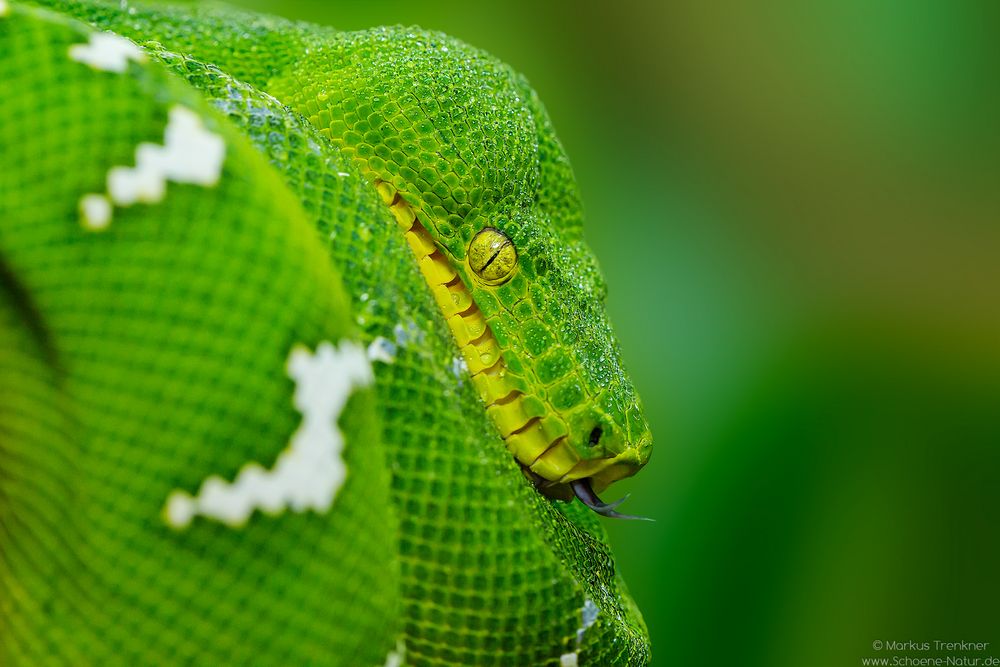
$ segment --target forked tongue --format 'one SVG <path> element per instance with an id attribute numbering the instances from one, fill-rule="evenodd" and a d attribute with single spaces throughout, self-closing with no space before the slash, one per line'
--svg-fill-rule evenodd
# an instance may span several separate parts
<path id="1" fill-rule="evenodd" d="M 604 503 L 593 490 L 589 478 L 575 480 L 569 484 L 578 499 L 589 508 L 605 517 L 621 519 L 634 520 L 654 521 L 654 519 L 640 516 L 621 514 L 614 509 L 630 497 L 627 495 L 617 500 L 610 503 Z"/>

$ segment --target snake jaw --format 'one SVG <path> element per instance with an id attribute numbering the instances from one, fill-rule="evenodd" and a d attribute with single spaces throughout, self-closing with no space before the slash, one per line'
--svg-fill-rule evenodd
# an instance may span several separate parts
<path id="1" fill-rule="evenodd" d="M 627 495 L 617 500 L 610 503 L 606 503 L 601 500 L 593 490 L 589 479 L 585 478 L 569 482 L 574 493 L 579 500 L 593 511 L 605 517 L 632 520 L 654 521 L 654 519 L 646 517 L 618 513 L 615 508 L 626 500 L 629 496 Z"/>

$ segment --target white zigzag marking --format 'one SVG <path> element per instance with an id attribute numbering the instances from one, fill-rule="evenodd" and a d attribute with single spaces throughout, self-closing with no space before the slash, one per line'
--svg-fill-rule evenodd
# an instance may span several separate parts
<path id="1" fill-rule="evenodd" d="M 236 527 L 242 526 L 257 508 L 272 515 L 288 509 L 299 513 L 311 510 L 322 514 L 330 509 L 346 476 L 346 467 L 342 459 L 343 435 L 337 426 L 337 420 L 353 390 L 371 384 L 373 377 L 365 349 L 356 343 L 345 341 L 337 349 L 329 342 L 320 343 L 314 355 L 300 345 L 292 350 L 287 365 L 289 375 L 295 382 L 294 404 L 304 418 L 292 437 L 287 448 L 280 453 L 272 469 L 267 470 L 254 461 L 245 465 L 231 484 L 214 475 L 205 479 L 195 497 L 177 489 L 169 495 L 165 509 L 166 522 L 174 528 L 186 528 L 197 514 Z"/>
<path id="2" fill-rule="evenodd" d="M 127 206 L 137 202 L 156 202 L 162 200 L 167 180 L 204 186 L 214 186 L 219 180 L 225 149 L 224 141 L 218 135 L 206 130 L 199 116 L 191 110 L 179 105 L 170 108 L 163 146 L 150 143 L 141 143 L 136 149 L 136 167 L 114 167 L 109 171 L 107 180 L 109 193 L 115 204 Z"/>
<path id="3" fill-rule="evenodd" d="M 89 43 L 72 45 L 69 50 L 69 57 L 73 60 L 86 64 L 98 70 L 120 73 L 126 72 L 128 61 L 143 62 L 146 56 L 141 48 L 129 40 L 116 34 L 108 32 L 95 32 L 90 35 Z"/>
<path id="4" fill-rule="evenodd" d="M 129 206 L 137 202 L 152 203 L 161 201 L 165 195 L 167 181 L 205 186 L 216 186 L 220 177 L 225 155 L 225 143 L 221 137 L 205 128 L 201 118 L 188 108 L 178 105 L 169 109 L 168 122 L 164 132 L 164 145 L 141 143 L 136 149 L 136 167 L 117 166 L 110 169 L 107 176 L 108 197 L 117 206 Z M 80 204 L 84 226 L 95 231 L 103 230 L 110 224 L 111 214 L 110 206 L 105 203 L 98 206 L 98 200 L 105 195 L 88 194 L 83 197 Z"/>

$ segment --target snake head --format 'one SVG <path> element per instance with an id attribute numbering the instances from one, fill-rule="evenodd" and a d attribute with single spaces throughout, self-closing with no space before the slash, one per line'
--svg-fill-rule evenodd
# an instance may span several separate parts
<path id="1" fill-rule="evenodd" d="M 606 287 L 596 260 L 583 238 L 581 202 L 570 164 L 541 102 L 523 77 L 489 55 L 442 34 L 398 27 L 338 35 L 311 53 L 307 69 L 327 73 L 321 78 L 291 75 L 268 85 L 281 98 L 290 100 L 364 172 L 393 213 L 450 328 L 486 410 L 510 451 L 541 490 L 555 497 L 572 498 L 571 483 L 583 480 L 594 493 L 638 471 L 648 461 L 652 441 L 641 404 L 629 377 L 605 309 Z"/>

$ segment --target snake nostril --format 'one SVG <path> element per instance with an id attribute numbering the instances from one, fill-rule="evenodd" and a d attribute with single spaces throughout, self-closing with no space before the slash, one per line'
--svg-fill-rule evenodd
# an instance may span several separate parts
<path id="1" fill-rule="evenodd" d="M 602 430 L 600 426 L 595 426 L 591 432 L 589 438 L 589 444 L 591 447 L 596 446 L 599 442 L 602 435 Z"/>

